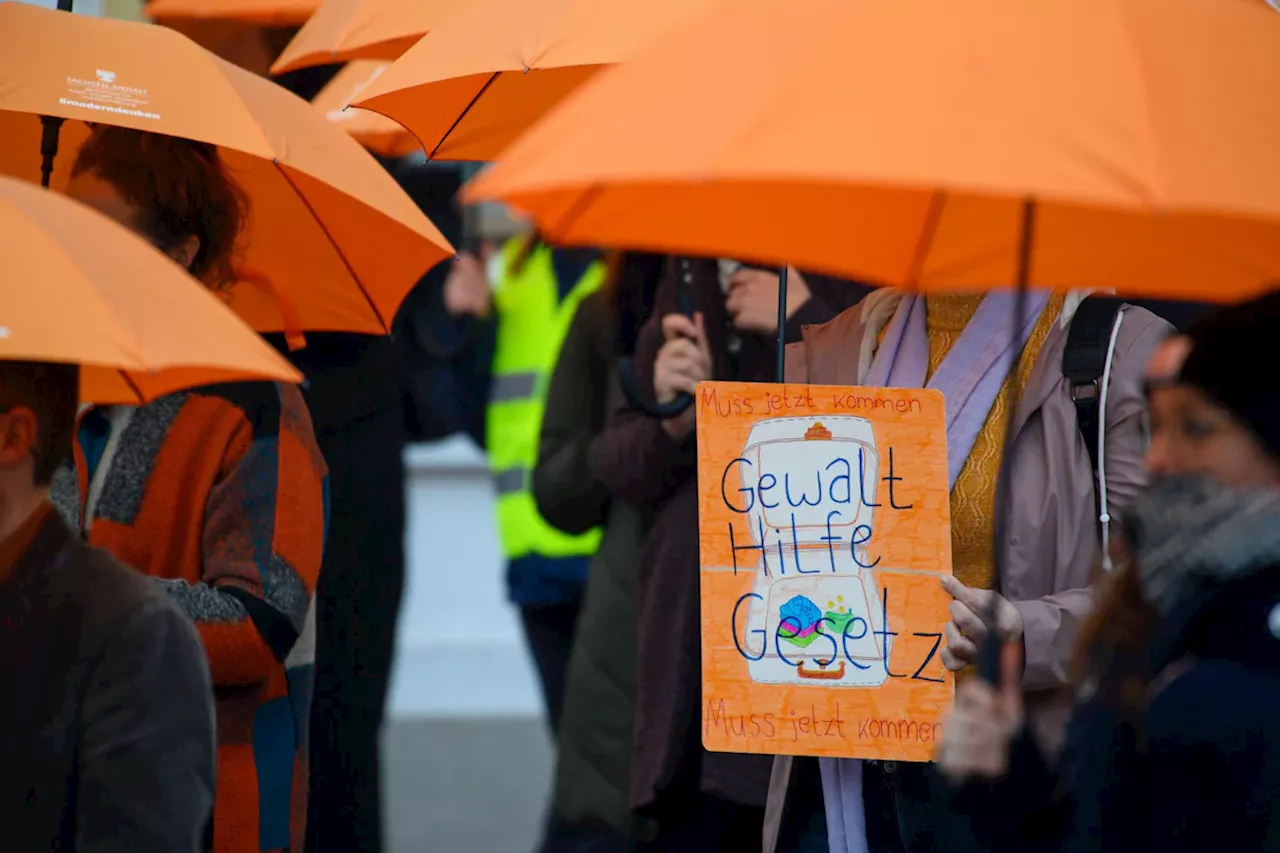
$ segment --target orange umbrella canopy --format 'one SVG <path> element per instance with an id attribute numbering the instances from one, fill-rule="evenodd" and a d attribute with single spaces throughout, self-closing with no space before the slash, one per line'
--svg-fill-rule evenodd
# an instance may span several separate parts
<path id="1" fill-rule="evenodd" d="M 318 5 L 318 0 L 151 0 L 143 7 L 143 13 L 149 20 L 168 25 L 171 21 L 184 20 L 209 20 L 251 23 L 266 26 L 300 26 L 314 13 Z"/>
<path id="2" fill-rule="evenodd" d="M 1280 278 L 1280 102 L 1271 83 L 1280 79 L 1280 28 L 1273 13 L 1256 5 L 1215 0 L 911 0 L 808 0 L 798 4 L 735 0 L 661 40 L 631 62 L 607 71 L 573 95 L 471 185 L 470 201 L 502 200 L 533 216 L 549 241 L 705 254 L 795 265 L 885 283 L 952 291 L 1010 285 L 1022 274 L 1034 288 L 1109 287 L 1127 294 L 1222 301 L 1252 295 Z"/>
<path id="3" fill-rule="evenodd" d="M 689 19 L 710 4 L 705 0 L 476 0 L 438 24 L 362 93 L 354 104 L 389 116 L 415 133 L 432 159 L 491 161 L 520 133 L 603 66 L 628 60 L 640 47 L 674 25 Z"/>
<path id="4" fill-rule="evenodd" d="M 203 48 L 240 67 L 264 77 L 268 76 L 271 63 L 279 50 L 273 50 L 270 34 L 272 28 L 240 21 L 220 19 L 170 18 L 157 23 L 181 33 Z"/>
<path id="5" fill-rule="evenodd" d="M 361 146 L 311 105 L 275 84 L 213 56 L 179 34 L 163 27 L 59 13 L 22 3 L 0 3 L 0 172 L 38 181 L 42 114 L 66 118 L 52 186 L 64 184 L 88 122 L 101 122 L 215 144 L 249 198 L 251 208 L 240 284 L 232 292 L 232 306 L 259 331 L 327 330 L 385 334 L 401 301 L 428 268 L 452 254 L 452 248 L 388 173 Z"/>
<path id="6" fill-rule="evenodd" d="M 346 107 L 370 83 L 386 70 L 390 63 L 382 60 L 357 60 L 347 64 L 313 99 L 313 104 L 323 112 L 325 116 L 370 150 L 385 157 L 402 157 L 419 150 L 420 146 L 416 138 L 404 128 L 390 119 L 367 110 Z"/>
<path id="7" fill-rule="evenodd" d="M 257 380 L 300 381 L 297 371 L 206 288 L 140 237 L 90 208 L 26 182 L 0 176 L 0 256 L 8 285 L 0 290 L 0 359 L 82 364 L 82 399 L 100 403 L 142 403 L 187 387 L 232 381 Z"/>
<path id="8" fill-rule="evenodd" d="M 467 4 L 470 0 L 322 0 L 315 13 L 300 30 L 271 67 L 272 74 L 278 74 L 304 67 L 360 59 L 395 59 L 443 19 Z"/>

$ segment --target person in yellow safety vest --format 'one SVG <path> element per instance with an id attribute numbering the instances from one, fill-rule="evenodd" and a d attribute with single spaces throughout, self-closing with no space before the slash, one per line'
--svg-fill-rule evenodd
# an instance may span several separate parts
<path id="1" fill-rule="evenodd" d="M 468 252 L 458 257 L 445 284 L 445 302 L 465 307 L 457 313 L 485 314 L 490 293 L 496 322 L 491 384 L 486 412 L 485 441 L 497 494 L 497 526 L 506 563 L 509 597 L 520 609 L 525 635 L 537 668 L 552 731 L 558 730 L 566 669 L 590 560 L 599 546 L 600 530 L 574 536 L 553 528 L 540 516 L 531 493 L 531 474 L 536 461 L 547 387 L 565 336 L 581 300 L 600 288 L 607 276 L 601 252 L 588 249 L 553 249 L 534 235 L 511 237 L 486 265 Z"/>

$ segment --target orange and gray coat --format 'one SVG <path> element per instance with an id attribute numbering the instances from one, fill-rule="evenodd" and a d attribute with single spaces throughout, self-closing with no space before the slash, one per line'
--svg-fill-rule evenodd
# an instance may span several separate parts
<path id="1" fill-rule="evenodd" d="M 262 383 L 213 385 L 162 398 L 142 407 L 112 407 L 105 420 L 93 409 L 81 414 L 74 461 L 55 475 L 52 500 L 72 527 L 128 565 L 156 579 L 195 624 L 205 646 L 215 690 L 219 734 L 218 788 L 213 821 L 214 853 L 244 853 L 301 848 L 306 799 L 306 732 L 314 641 L 310 605 L 320 569 L 326 525 L 327 470 L 315 440 L 310 416 L 297 387 Z"/>

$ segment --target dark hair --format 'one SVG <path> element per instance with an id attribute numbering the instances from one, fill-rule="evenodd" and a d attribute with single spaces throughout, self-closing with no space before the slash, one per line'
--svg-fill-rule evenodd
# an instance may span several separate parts
<path id="1" fill-rule="evenodd" d="M 1187 333 L 1193 345 L 1180 369 L 1178 381 L 1195 386 L 1244 423 L 1275 458 L 1280 459 L 1280 377 L 1272 370 L 1265 369 L 1274 359 L 1276 333 L 1280 330 L 1280 290 L 1272 290 L 1256 298 L 1224 308 L 1201 319 L 1191 326 Z"/>
<path id="2" fill-rule="evenodd" d="M 161 251 L 172 251 L 193 235 L 200 243 L 190 268 L 191 274 L 213 289 L 223 289 L 236 283 L 237 242 L 248 217 L 248 203 L 244 193 L 228 173 L 214 145 L 114 126 L 96 126 L 77 154 L 72 169 L 72 176 L 89 173 L 113 185 L 126 201 L 142 210 L 137 226 Z"/>
<path id="3" fill-rule="evenodd" d="M 47 486 L 58 468 L 65 460 L 71 451 L 79 398 L 79 368 L 75 365 L 31 362 L 3 361 L 0 365 L 0 411 L 7 412 L 19 406 L 30 408 L 37 418 L 37 433 L 34 449 L 34 481 L 36 486 Z"/>
<path id="4" fill-rule="evenodd" d="M 615 335 L 615 354 L 625 357 L 634 355 L 640 330 L 653 311 L 657 292 L 667 261 L 666 256 L 650 253 L 614 251 L 609 254 L 607 264 L 608 274 L 607 279 L 616 326 Z"/>
<path id="5" fill-rule="evenodd" d="M 1157 622 L 1155 611 L 1142 595 L 1138 571 L 1130 550 L 1122 541 L 1115 540 L 1111 549 L 1115 569 L 1100 580 L 1098 605 L 1082 624 L 1071 674 L 1075 687 L 1092 686 L 1101 702 L 1130 723 L 1138 724 L 1146 708 L 1151 677 L 1149 662 L 1152 638 Z"/>

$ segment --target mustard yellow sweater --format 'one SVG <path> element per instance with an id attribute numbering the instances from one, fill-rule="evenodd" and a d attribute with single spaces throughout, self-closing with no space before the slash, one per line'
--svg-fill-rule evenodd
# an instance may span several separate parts
<path id="1" fill-rule="evenodd" d="M 1008 405 L 1009 386 L 1007 381 L 995 401 L 951 492 L 951 515 L 954 576 L 968 587 L 990 588 L 993 583 L 995 566 L 994 537 L 996 486 L 1000 469 L 1008 420 L 1011 415 Z M 926 325 L 929 343 L 928 377 L 932 376 L 977 310 L 983 294 L 926 296 Z M 1064 296 L 1054 295 L 1042 313 L 1022 353 L 1014 377 L 1020 390 L 1024 388 L 1046 338 L 1063 307 Z"/>

